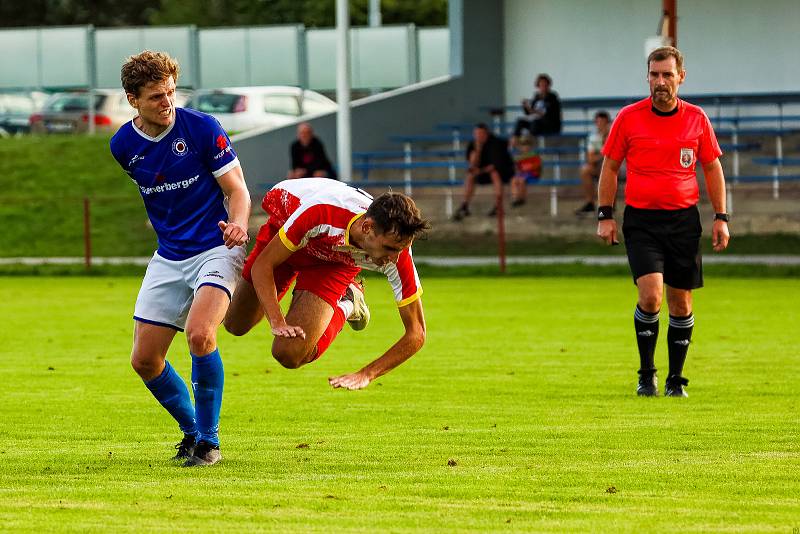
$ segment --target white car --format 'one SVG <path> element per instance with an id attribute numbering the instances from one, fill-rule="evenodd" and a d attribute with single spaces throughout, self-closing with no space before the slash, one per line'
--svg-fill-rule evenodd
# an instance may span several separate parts
<path id="1" fill-rule="evenodd" d="M 236 133 L 259 127 L 277 127 L 294 122 L 303 115 L 335 111 L 338 105 L 332 100 L 314 91 L 288 86 L 269 86 L 265 87 L 243 87 L 196 91 L 185 107 L 213 115 L 228 133 Z"/>

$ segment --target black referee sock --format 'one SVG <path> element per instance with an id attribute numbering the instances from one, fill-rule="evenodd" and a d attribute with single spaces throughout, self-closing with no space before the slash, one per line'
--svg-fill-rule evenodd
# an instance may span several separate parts
<path id="1" fill-rule="evenodd" d="M 668 333 L 669 376 L 681 376 L 686 358 L 691 339 L 694 323 L 694 318 L 692 313 L 685 317 L 677 317 L 670 314 Z"/>
<path id="2" fill-rule="evenodd" d="M 635 311 L 634 318 L 634 322 L 640 359 L 640 371 L 655 371 L 654 354 L 658 336 L 659 326 L 659 312 L 651 313 L 645 312 L 637 305 Z"/>

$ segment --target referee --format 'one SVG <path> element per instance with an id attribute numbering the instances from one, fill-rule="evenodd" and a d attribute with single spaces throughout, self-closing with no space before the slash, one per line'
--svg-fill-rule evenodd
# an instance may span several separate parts
<path id="1" fill-rule="evenodd" d="M 619 169 L 623 160 L 627 160 L 627 176 L 623 230 L 630 268 L 639 293 L 634 320 L 640 360 L 637 394 L 641 396 L 658 396 L 658 390 L 654 355 L 659 329 L 659 315 L 665 283 L 669 316 L 668 343 L 669 369 L 664 391 L 666 396 L 687 397 L 684 387 L 689 383 L 682 375 L 694 323 L 692 311 L 692 290 L 703 286 L 702 266 L 699 242 L 702 230 L 698 211 L 699 191 L 695 168 L 698 159 L 705 175 L 708 195 L 715 211 L 712 230 L 713 249 L 720 252 L 727 247 L 729 236 L 725 199 L 725 181 L 719 158 L 721 151 L 709 120 L 703 110 L 678 98 L 678 89 L 685 79 L 682 54 L 675 47 L 662 47 L 653 51 L 647 59 L 650 97 L 622 109 L 614 123 L 603 149 L 604 160 L 599 181 L 598 236 L 607 244 L 618 243 L 618 230 L 613 215 Z"/>

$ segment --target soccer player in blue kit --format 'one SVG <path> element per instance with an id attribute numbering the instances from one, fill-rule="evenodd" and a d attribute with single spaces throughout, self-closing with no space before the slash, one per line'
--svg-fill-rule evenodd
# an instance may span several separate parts
<path id="1" fill-rule="evenodd" d="M 177 422 L 184 435 L 174 459 L 183 461 L 184 466 L 210 465 L 220 461 L 218 430 L 224 380 L 223 366 L 217 346 L 216 333 L 227 311 L 244 262 L 250 199 L 241 167 L 228 137 L 215 118 L 202 113 L 175 107 L 175 92 L 179 71 L 178 63 L 166 53 L 146 51 L 127 59 L 121 70 L 121 81 L 130 104 L 139 114 L 119 129 L 109 143 L 113 156 L 139 188 L 149 218 L 158 238 L 158 248 L 150 261 L 137 298 L 134 314 L 134 336 L 131 364 L 152 394 Z M 176 332 L 185 330 L 192 361 L 191 379 L 195 403 L 193 407 L 186 384 L 165 358 Z"/>

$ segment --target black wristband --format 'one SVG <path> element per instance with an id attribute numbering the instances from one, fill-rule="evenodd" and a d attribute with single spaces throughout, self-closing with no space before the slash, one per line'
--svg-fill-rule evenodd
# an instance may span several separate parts
<path id="1" fill-rule="evenodd" d="M 613 206 L 598 206 L 598 221 L 608 220 L 609 219 L 613 219 Z"/>
<path id="2" fill-rule="evenodd" d="M 729 222 L 730 218 L 728 213 L 715 213 L 714 218 L 714 220 L 721 220 L 725 222 Z"/>

